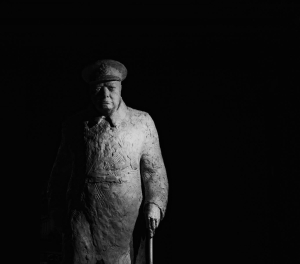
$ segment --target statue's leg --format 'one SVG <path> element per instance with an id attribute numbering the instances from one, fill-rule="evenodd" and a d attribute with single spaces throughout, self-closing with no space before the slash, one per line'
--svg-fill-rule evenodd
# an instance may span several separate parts
<path id="1" fill-rule="evenodd" d="M 144 236 L 141 240 L 139 247 L 138 253 L 136 258 L 136 262 L 133 264 L 146 264 L 146 248 L 145 250 L 146 244 L 145 238 Z"/>
<path id="2" fill-rule="evenodd" d="M 133 264 L 131 261 L 130 254 L 130 250 L 126 253 L 128 254 L 123 255 L 119 260 L 117 264 Z"/>
<path id="3" fill-rule="evenodd" d="M 146 234 L 146 227 L 143 210 L 143 206 L 140 206 L 139 211 L 139 213 L 137 219 L 135 223 L 135 226 L 132 237 L 131 256 L 132 262 L 135 264 L 145 264 L 146 262 L 145 240 Z"/>
<path id="4" fill-rule="evenodd" d="M 64 244 L 65 260 L 64 264 L 96 264 L 96 260 L 95 251 L 91 236 L 89 224 L 83 212 L 76 212 L 76 215 L 72 217 L 70 229 L 66 235 L 64 239 Z"/>

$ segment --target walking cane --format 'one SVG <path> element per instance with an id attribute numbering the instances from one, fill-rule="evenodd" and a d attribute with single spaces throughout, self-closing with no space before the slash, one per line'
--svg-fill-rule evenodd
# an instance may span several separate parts
<path id="1" fill-rule="evenodd" d="M 152 231 L 151 229 L 147 229 L 148 231 L 147 252 L 147 264 L 153 264 L 153 242 L 154 230 Z"/>

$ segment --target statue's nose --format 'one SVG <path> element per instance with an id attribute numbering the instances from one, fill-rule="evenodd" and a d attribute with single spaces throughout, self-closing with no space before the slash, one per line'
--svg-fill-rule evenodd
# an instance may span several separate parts
<path id="1" fill-rule="evenodd" d="M 108 88 L 104 87 L 103 89 L 103 93 L 104 97 L 109 97 L 109 92 Z"/>

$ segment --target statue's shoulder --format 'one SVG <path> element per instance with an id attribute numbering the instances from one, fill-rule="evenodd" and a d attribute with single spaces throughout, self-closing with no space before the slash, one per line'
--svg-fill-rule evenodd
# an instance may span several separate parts
<path id="1" fill-rule="evenodd" d="M 139 110 L 131 108 L 132 107 L 127 107 L 128 109 L 131 122 L 135 123 L 136 124 L 147 124 L 150 120 L 150 123 L 152 119 L 150 115 L 150 114 L 144 111 Z"/>

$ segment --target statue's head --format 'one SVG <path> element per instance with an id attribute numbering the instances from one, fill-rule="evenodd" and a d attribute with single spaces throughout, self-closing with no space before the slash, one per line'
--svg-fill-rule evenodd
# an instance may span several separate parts
<path id="1" fill-rule="evenodd" d="M 100 60 L 93 64 L 88 66 L 83 70 L 82 75 L 83 79 L 89 84 L 90 88 L 90 94 L 92 102 L 96 108 L 96 109 L 105 114 L 112 112 L 117 109 L 121 101 L 121 91 L 122 87 L 121 82 L 126 78 L 127 74 L 127 70 L 124 65 L 119 62 L 112 60 Z"/>
<path id="2" fill-rule="evenodd" d="M 96 109 L 105 114 L 108 113 L 115 111 L 118 107 L 121 101 L 121 91 L 122 87 L 120 81 L 107 81 L 103 82 L 98 82 L 100 83 L 90 85 L 90 94 L 91 100 L 94 105 Z"/>

